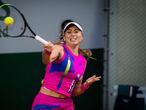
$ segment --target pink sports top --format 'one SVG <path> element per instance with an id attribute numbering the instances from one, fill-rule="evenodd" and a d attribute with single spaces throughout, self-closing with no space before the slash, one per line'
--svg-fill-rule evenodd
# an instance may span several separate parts
<path id="1" fill-rule="evenodd" d="M 72 91 L 76 82 L 80 80 L 82 78 L 85 71 L 86 64 L 87 62 L 85 58 L 82 54 L 80 54 L 77 56 L 74 55 L 65 44 L 64 47 L 64 54 L 62 58 L 58 61 L 50 63 L 49 62 L 46 68 L 46 71 L 44 79 L 42 86 L 42 87 L 46 87 L 46 88 L 54 91 L 64 95 L 68 97 L 70 97 L 72 93 Z"/>

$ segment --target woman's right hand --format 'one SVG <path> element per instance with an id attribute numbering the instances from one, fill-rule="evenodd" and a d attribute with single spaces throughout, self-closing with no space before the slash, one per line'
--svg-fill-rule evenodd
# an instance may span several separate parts
<path id="1" fill-rule="evenodd" d="M 63 48 L 61 45 L 54 45 L 51 51 L 50 58 L 49 57 L 49 62 L 52 62 L 58 60 L 62 57 L 64 53 Z"/>
<path id="2" fill-rule="evenodd" d="M 46 64 L 50 62 L 52 62 L 59 59 L 63 56 L 64 53 L 63 48 L 61 45 L 56 45 L 58 44 L 53 45 L 47 44 L 49 45 L 45 45 L 44 48 L 44 52 L 42 54 L 42 61 L 45 65 Z"/>
<path id="3" fill-rule="evenodd" d="M 51 42 L 49 40 L 47 45 L 44 45 L 44 50 L 50 52 L 53 50 L 54 46 L 55 45 Z"/>

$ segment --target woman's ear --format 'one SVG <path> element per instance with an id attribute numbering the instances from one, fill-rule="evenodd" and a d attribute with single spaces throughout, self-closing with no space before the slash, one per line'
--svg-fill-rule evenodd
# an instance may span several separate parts
<path id="1" fill-rule="evenodd" d="M 65 37 L 63 37 L 63 41 L 65 42 Z"/>
<path id="2" fill-rule="evenodd" d="M 84 37 L 83 32 L 82 35 L 81 41 L 83 41 Z"/>

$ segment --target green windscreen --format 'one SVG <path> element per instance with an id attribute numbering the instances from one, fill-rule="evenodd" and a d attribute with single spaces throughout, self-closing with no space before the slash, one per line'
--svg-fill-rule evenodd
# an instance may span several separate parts
<path id="1" fill-rule="evenodd" d="M 39 89 L 41 85 L 41 81 L 43 78 L 45 70 L 45 65 L 42 64 L 41 59 L 41 54 L 40 52 L 37 52 L 33 53 L 26 53 L 6 54 L 0 54 L 0 75 L 1 73 L 0 80 L 0 86 L 1 90 L 0 91 L 0 110 L 30 110 L 33 99 L 39 90 Z M 101 110 L 102 108 L 102 80 L 98 82 L 97 82 L 90 87 L 88 91 L 85 92 L 85 93 L 78 97 L 73 97 L 75 105 L 76 110 Z M 89 60 L 87 66 L 87 68 L 85 74 L 85 79 L 90 76 L 94 74 L 98 75 L 102 75 L 103 73 L 103 58 L 104 50 L 102 49 L 92 49 L 93 55 L 97 60 Z"/>

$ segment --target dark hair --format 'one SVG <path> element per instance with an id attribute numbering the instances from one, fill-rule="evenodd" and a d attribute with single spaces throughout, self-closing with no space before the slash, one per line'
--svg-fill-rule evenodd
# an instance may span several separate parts
<path id="1" fill-rule="evenodd" d="M 61 24 L 60 34 L 61 32 L 60 37 L 61 40 L 63 35 L 63 30 L 66 25 L 67 24 L 71 22 L 72 22 L 74 21 L 70 19 L 66 19 L 68 20 L 64 20 Z"/>

